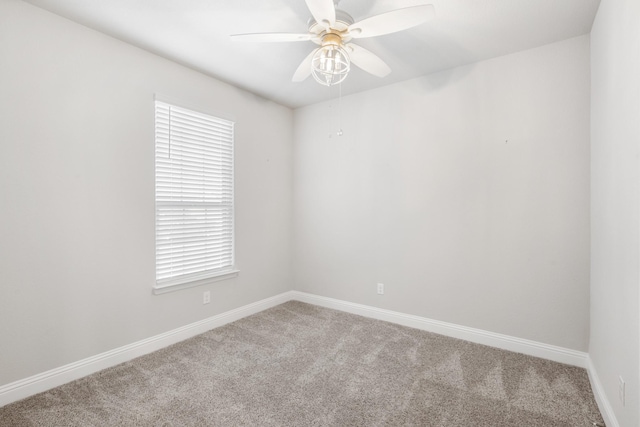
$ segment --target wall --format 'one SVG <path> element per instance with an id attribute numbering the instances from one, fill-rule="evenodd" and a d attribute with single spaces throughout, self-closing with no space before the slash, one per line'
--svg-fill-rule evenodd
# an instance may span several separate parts
<path id="1" fill-rule="evenodd" d="M 322 103 L 294 111 L 294 281 L 298 290 L 583 351 L 587 351 L 589 327 L 589 37 L 580 37 L 343 98 L 341 102 Z M 376 295 L 376 282 L 385 283 L 385 295 Z M 341 125 L 344 135 L 335 133 Z"/>
<path id="2" fill-rule="evenodd" d="M 291 289 L 290 262 L 292 111 L 17 0 L 0 0 L 0 303 L 0 386 L 173 329 Z M 235 279 L 154 297 L 154 97 L 156 93 L 182 101 L 185 105 L 217 112 L 236 120 L 236 254 L 240 275 Z M 211 290 L 212 304 L 202 305 L 202 291 Z"/>
<path id="3" fill-rule="evenodd" d="M 638 162 L 640 139 L 640 24 L 640 3 L 636 0 L 602 0 L 591 33 L 592 102 L 591 115 L 592 144 L 591 179 L 592 192 L 591 209 L 592 222 L 591 301 L 591 327 L 589 351 L 593 366 L 620 426 L 640 426 L 639 412 L 640 364 L 639 288 L 640 280 L 639 226 L 640 170 Z M 626 405 L 622 406 L 618 396 L 618 376 L 626 381 Z"/>

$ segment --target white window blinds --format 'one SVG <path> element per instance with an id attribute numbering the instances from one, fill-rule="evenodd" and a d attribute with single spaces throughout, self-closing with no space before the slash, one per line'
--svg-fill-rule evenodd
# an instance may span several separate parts
<path id="1" fill-rule="evenodd" d="M 219 275 L 232 270 L 234 265 L 233 158 L 234 126 L 233 122 L 181 108 L 156 100 L 155 124 L 156 282 L 156 287 L 172 286 Z"/>

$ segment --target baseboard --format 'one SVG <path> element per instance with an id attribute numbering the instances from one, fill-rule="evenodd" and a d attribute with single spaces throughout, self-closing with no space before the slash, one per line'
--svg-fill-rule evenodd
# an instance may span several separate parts
<path id="1" fill-rule="evenodd" d="M 15 382 L 0 386 L 0 407 L 61 385 L 152 352 L 221 326 L 283 303 L 293 298 L 289 291 L 270 298 L 264 299 L 188 325 L 118 348 L 57 368 Z"/>
<path id="2" fill-rule="evenodd" d="M 376 319 L 390 322 L 443 335 L 494 347 L 525 354 L 579 367 L 586 368 L 588 357 L 587 353 L 533 341 L 472 328 L 393 311 L 344 301 L 296 291 L 291 291 L 292 299 L 328 308 L 335 309 Z"/>
<path id="3" fill-rule="evenodd" d="M 500 334 L 378 308 L 296 291 L 289 291 L 158 335 L 21 380 L 0 387 L 0 407 L 94 373 L 152 352 L 197 335 L 291 300 L 295 300 L 411 327 L 469 341 L 589 369 L 590 375 L 594 374 L 586 353 Z M 598 399 L 598 403 L 607 402 L 595 375 L 594 393 Z M 601 409 L 608 410 L 612 414 L 610 406 L 604 404 Z M 613 423 L 606 423 L 611 426 L 618 426 Z"/>
<path id="4" fill-rule="evenodd" d="M 593 393 L 597 404 L 607 427 L 620 427 L 612 407 L 604 391 L 604 389 L 590 357 L 588 357 L 588 365 L 587 369 Z"/>
<path id="5" fill-rule="evenodd" d="M 292 291 L 289 295 L 291 299 L 311 304 L 398 324 L 494 347 L 542 358 L 587 369 L 594 396 L 607 427 L 620 427 L 594 367 L 588 353 L 582 352 L 482 330 L 397 312 L 296 291 Z"/>

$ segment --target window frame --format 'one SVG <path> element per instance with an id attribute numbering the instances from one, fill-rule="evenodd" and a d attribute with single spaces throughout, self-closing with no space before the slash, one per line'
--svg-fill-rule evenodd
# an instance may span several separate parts
<path id="1" fill-rule="evenodd" d="M 210 112 L 205 109 L 186 106 L 182 103 L 156 95 L 154 101 L 154 213 L 155 283 L 153 289 L 153 294 L 160 294 L 234 278 L 240 273 L 236 265 L 235 254 L 235 132 L 235 120 L 220 114 Z M 226 173 L 225 177 L 230 179 L 230 200 L 229 206 L 231 219 L 225 221 L 225 226 L 230 226 L 231 233 L 230 244 L 223 244 L 226 250 L 230 245 L 230 253 L 225 252 L 226 256 L 230 256 L 231 263 L 219 269 L 208 269 L 186 274 L 179 274 L 169 277 L 158 278 L 160 274 L 158 261 L 160 249 L 159 242 L 159 209 L 169 206 L 174 206 L 174 210 L 184 205 L 184 201 L 174 202 L 159 201 L 158 191 L 159 173 L 159 156 L 159 140 L 164 138 L 164 144 L 170 146 L 174 141 L 170 125 L 168 133 L 159 126 L 159 108 L 167 108 L 185 114 L 191 114 L 208 118 L 215 122 L 222 123 L 230 127 L 230 138 L 220 144 L 230 144 L 230 161 L 224 164 L 230 168 L 230 175 Z M 212 204 L 212 201 L 199 203 L 191 201 L 189 206 L 202 206 L 197 209 L 204 209 Z M 224 153 L 223 148 L 219 148 L 221 159 Z M 223 239 L 212 239 L 211 241 L 219 242 Z M 222 198 L 224 190 L 217 194 Z M 224 211 L 225 204 L 221 202 L 220 205 Z M 170 114 L 168 120 L 172 120 Z"/>

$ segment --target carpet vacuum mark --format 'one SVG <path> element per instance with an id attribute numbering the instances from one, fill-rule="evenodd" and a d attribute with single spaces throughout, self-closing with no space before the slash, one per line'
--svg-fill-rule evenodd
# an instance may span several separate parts
<path id="1" fill-rule="evenodd" d="M 1 408 L 0 426 L 389 426 L 591 426 L 593 421 L 603 422 L 591 390 L 586 370 L 579 368 L 303 303 L 291 301 L 192 338 L 161 350 Z"/>

